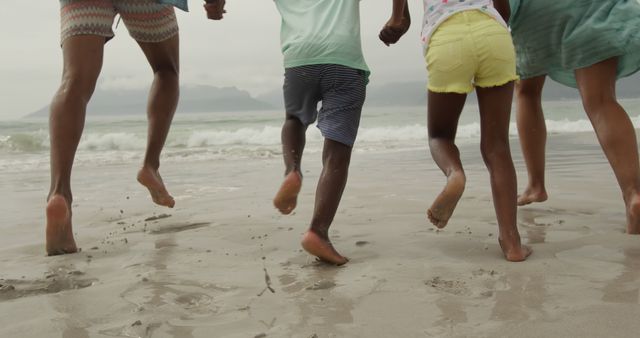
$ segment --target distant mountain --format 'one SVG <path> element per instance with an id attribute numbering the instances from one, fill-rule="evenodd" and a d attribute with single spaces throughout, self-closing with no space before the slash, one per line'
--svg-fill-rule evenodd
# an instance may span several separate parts
<path id="1" fill-rule="evenodd" d="M 273 105 L 254 98 L 246 91 L 240 90 L 234 87 L 192 86 L 194 87 L 182 87 L 180 101 L 177 111 L 183 113 L 224 112 L 264 110 L 273 109 Z M 124 90 L 105 90 L 97 89 L 88 107 L 88 114 L 93 115 L 104 116 L 142 114 L 146 112 L 148 89 Z M 49 107 L 47 106 L 37 111 L 26 116 L 28 117 L 43 117 L 48 115 Z"/>
<path id="2" fill-rule="evenodd" d="M 276 109 L 284 109 L 282 89 L 276 88 L 254 98 L 248 92 L 235 87 L 190 86 L 182 88 L 178 112 L 187 113 L 250 111 Z M 416 106 L 425 106 L 427 101 L 426 82 L 420 81 L 401 82 L 380 84 L 370 83 L 367 89 L 367 97 L 365 105 L 369 107 Z M 144 113 L 146 109 L 146 103 L 148 90 L 97 90 L 89 105 L 88 111 L 92 115 L 128 115 Z M 564 86 L 547 79 L 542 98 L 547 101 L 570 100 L 580 100 L 578 89 Z M 618 98 L 640 98 L 640 76 L 635 76 L 619 81 L 617 87 Z M 30 117 L 43 117 L 48 115 L 48 106 L 26 116 Z M 473 94 L 468 97 L 468 102 L 475 102 L 477 97 Z"/>
<path id="3" fill-rule="evenodd" d="M 367 96 L 365 105 L 371 107 L 412 106 L 425 106 L 427 102 L 426 81 L 409 81 L 403 82 L 377 84 L 374 82 L 370 83 L 367 89 Z M 578 90 L 560 84 L 552 80 L 547 79 L 543 93 L 543 100 L 549 101 L 570 100 L 580 100 L 580 96 Z M 640 76 L 635 76 L 618 81 L 617 92 L 619 98 L 640 98 Z M 258 99 L 279 108 L 283 108 L 283 100 L 282 89 L 279 88 L 258 96 Z M 471 94 L 468 99 L 468 102 L 477 102 L 476 94 Z"/>

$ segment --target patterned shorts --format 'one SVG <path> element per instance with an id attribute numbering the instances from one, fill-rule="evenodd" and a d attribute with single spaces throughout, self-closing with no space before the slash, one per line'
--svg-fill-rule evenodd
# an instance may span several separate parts
<path id="1" fill-rule="evenodd" d="M 146 42 L 155 43 L 169 39 L 178 33 L 178 26 L 173 5 L 158 5 L 155 0 L 60 0 L 61 12 L 61 43 L 69 37 L 77 35 L 92 35 L 103 36 L 108 40 L 114 37 L 114 32 L 112 28 L 116 16 L 118 13 L 127 28 L 132 38 L 139 42 Z"/>
<path id="2" fill-rule="evenodd" d="M 283 88 L 286 114 L 297 119 L 306 127 L 317 121 L 322 135 L 326 138 L 352 147 L 356 138 L 363 106 L 366 94 L 367 76 L 365 71 L 335 64 L 315 64 L 285 69 L 285 78 Z M 323 102 L 319 111 L 317 108 L 319 102 Z"/>

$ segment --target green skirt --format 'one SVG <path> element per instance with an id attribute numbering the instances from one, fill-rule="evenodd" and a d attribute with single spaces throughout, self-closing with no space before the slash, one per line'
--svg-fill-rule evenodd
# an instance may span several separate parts
<path id="1" fill-rule="evenodd" d="M 614 57 L 618 58 L 618 78 L 628 76 L 640 70 L 640 0 L 510 0 L 512 13 L 510 24 L 516 49 L 518 74 L 523 79 L 546 75 L 558 82 L 573 87 L 577 87 L 574 71 Z"/>

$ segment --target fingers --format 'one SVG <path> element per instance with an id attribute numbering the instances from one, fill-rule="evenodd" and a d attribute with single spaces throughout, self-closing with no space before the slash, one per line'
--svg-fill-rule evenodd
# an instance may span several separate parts
<path id="1" fill-rule="evenodd" d="M 389 46 L 389 45 L 397 43 L 404 33 L 402 30 L 396 29 L 385 25 L 379 34 L 379 38 L 385 45 Z"/>
<path id="2" fill-rule="evenodd" d="M 379 34 L 379 39 L 387 46 L 391 45 L 390 44 L 390 37 L 389 39 L 388 34 L 383 28 Z"/>
<path id="3" fill-rule="evenodd" d="M 225 4 L 225 0 L 209 0 L 205 2 L 204 6 L 208 19 L 215 20 L 219 20 L 223 19 L 223 14 L 227 13 L 224 8 Z"/>

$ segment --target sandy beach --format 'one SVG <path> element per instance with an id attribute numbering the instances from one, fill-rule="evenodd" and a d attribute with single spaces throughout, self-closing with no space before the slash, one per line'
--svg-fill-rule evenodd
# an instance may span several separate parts
<path id="1" fill-rule="evenodd" d="M 280 183 L 283 169 L 280 158 L 170 162 L 160 169 L 177 203 L 175 210 L 153 206 L 145 190 L 135 182 L 136 164 L 82 165 L 74 169 L 74 230 L 81 253 L 54 257 L 44 257 L 44 207 L 49 178 L 46 170 L 0 172 L 2 231 L 0 239 L 0 337 L 321 337 L 636 337 L 640 329 L 640 237 L 624 235 L 625 217 L 620 191 L 592 132 L 551 136 L 547 150 L 549 202 L 519 208 L 519 225 L 524 242 L 532 246 L 535 252 L 526 263 L 505 262 L 497 244 L 497 230 L 488 179 L 476 143 L 460 146 L 468 177 L 467 190 L 447 227 L 439 232 L 427 222 L 425 211 L 445 181 L 431 160 L 426 149 L 354 153 L 347 189 L 331 232 L 335 246 L 352 261 L 339 269 L 318 263 L 301 251 L 298 243 L 309 222 L 321 159 L 317 152 L 304 155 L 305 179 L 297 210 L 292 216 L 279 216 L 270 201 Z M 527 176 L 516 139 L 512 145 L 521 189 Z"/>

